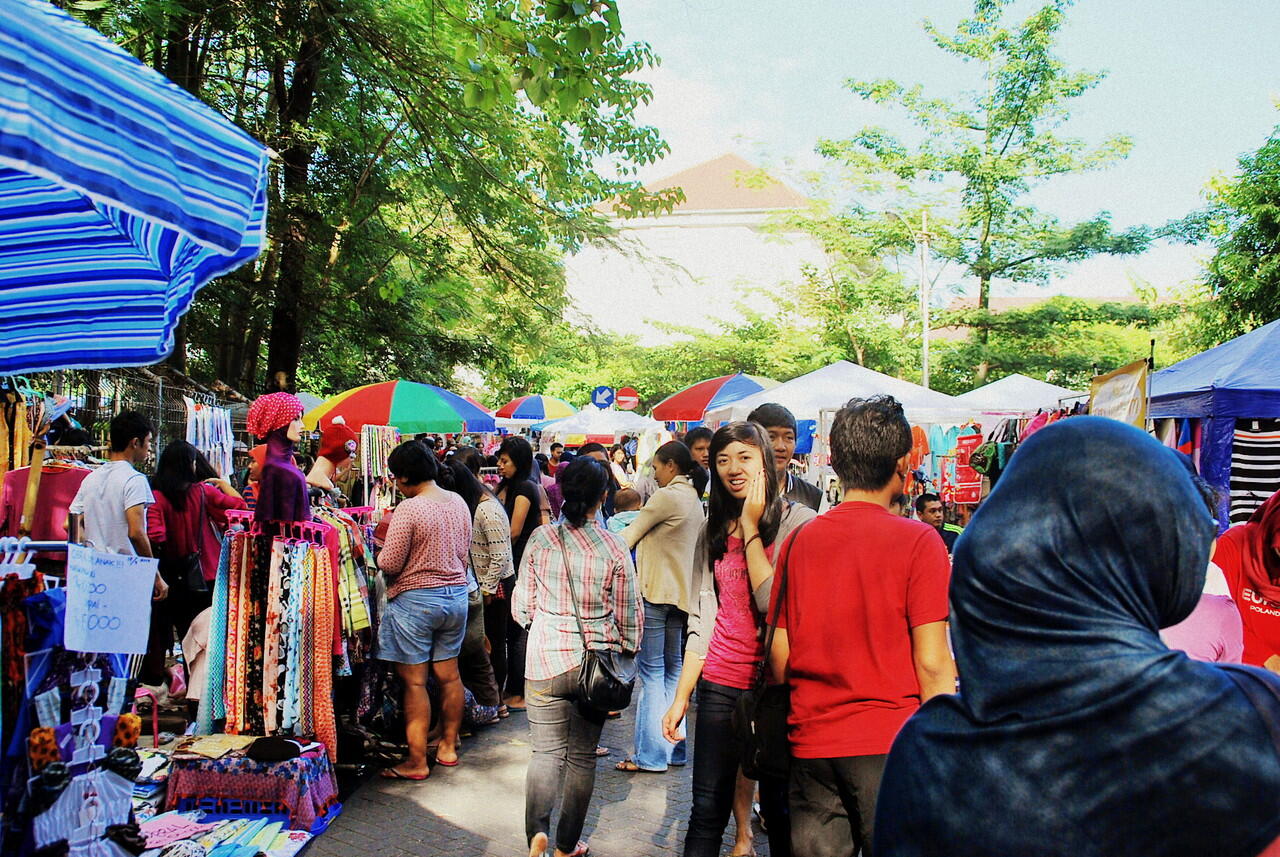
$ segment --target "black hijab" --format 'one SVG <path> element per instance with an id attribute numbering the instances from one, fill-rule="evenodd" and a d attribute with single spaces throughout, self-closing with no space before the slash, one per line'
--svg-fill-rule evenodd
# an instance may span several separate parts
<path id="1" fill-rule="evenodd" d="M 900 855 L 1079 857 L 1211 855 L 1254 857 L 1280 835 L 1280 761 L 1276 741 L 1280 712 L 1280 680 L 1259 670 L 1197 663 L 1163 645 L 1157 631 L 1188 617 L 1201 594 L 1215 523 L 1175 453 L 1133 427 L 1102 418 L 1077 417 L 1044 428 L 1025 443 L 956 546 L 951 591 L 953 639 L 962 693 L 932 699 L 903 727 L 888 760 L 878 803 L 875 850 L 877 857 Z"/>

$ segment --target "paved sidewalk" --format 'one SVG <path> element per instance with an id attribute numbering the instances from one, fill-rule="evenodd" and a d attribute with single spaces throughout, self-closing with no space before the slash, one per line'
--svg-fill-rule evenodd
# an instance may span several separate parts
<path id="1" fill-rule="evenodd" d="M 530 752 L 526 715 L 513 713 L 511 717 L 464 740 L 459 768 L 436 768 L 428 780 L 419 784 L 373 778 L 351 796 L 338 820 L 308 848 L 307 857 L 446 857 L 526 857 L 523 826 L 525 772 Z M 680 854 L 689 814 L 691 767 L 673 768 L 663 774 L 623 774 L 612 767 L 629 750 L 633 733 L 634 705 L 623 718 L 607 722 L 602 742 L 614 752 L 601 760 L 592 805 L 584 833 L 596 857 L 663 857 Z M 768 857 L 766 837 L 756 829 L 756 855 Z M 730 820 L 722 854 L 729 854 L 734 827 Z"/>

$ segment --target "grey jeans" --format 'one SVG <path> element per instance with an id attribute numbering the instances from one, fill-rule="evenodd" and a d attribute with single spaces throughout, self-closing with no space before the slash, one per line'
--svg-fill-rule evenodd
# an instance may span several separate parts
<path id="1" fill-rule="evenodd" d="M 607 714 L 577 701 L 577 681 L 579 670 L 575 668 L 548 680 L 525 679 L 527 709 L 533 752 L 527 772 L 526 793 L 526 836 L 530 841 L 538 832 L 550 834 L 550 816 L 558 799 L 561 804 L 554 845 L 566 854 L 575 850 L 581 835 L 594 787 L 597 764 L 596 750 Z"/>

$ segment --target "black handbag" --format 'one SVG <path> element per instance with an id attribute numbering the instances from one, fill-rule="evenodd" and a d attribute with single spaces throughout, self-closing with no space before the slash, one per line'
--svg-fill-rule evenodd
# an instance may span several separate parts
<path id="1" fill-rule="evenodd" d="M 577 684 L 579 699 L 591 707 L 603 712 L 624 710 L 631 702 L 637 674 L 635 654 L 605 649 L 592 649 L 588 647 L 572 570 L 569 560 L 563 524 L 557 530 L 570 589 L 572 606 L 583 643 L 584 653 Z"/>
<path id="2" fill-rule="evenodd" d="M 158 561 L 158 571 L 166 584 L 171 590 L 198 594 L 207 593 L 209 588 L 204 576 L 199 549 L 199 533 L 205 519 L 205 501 L 203 485 L 197 483 L 200 499 L 200 513 L 197 520 L 196 532 L 192 534 L 191 544 L 196 550 L 183 556 L 173 558 L 161 556 Z"/>
<path id="3" fill-rule="evenodd" d="M 788 734 L 788 717 L 790 709 L 790 687 L 788 683 L 769 685 L 764 681 L 780 607 L 785 596 L 787 580 L 787 561 L 796 537 L 805 524 L 801 524 L 786 542 L 779 563 L 780 580 L 772 620 L 768 620 L 763 659 L 752 687 L 739 695 L 732 718 L 732 727 L 740 743 L 742 772 L 747 778 L 758 780 L 764 777 L 784 779 L 788 776 L 791 753 Z"/>

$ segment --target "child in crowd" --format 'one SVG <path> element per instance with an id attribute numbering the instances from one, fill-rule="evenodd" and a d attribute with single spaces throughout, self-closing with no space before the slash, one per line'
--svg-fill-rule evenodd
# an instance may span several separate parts
<path id="1" fill-rule="evenodd" d="M 639 515 L 642 504 L 639 493 L 632 488 L 623 488 L 616 493 L 614 501 L 615 514 L 608 520 L 606 526 L 612 533 L 619 533 Z"/>

